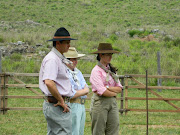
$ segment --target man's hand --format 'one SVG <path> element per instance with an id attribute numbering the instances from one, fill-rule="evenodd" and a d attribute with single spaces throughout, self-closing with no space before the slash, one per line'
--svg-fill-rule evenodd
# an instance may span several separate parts
<path id="1" fill-rule="evenodd" d="M 58 103 L 53 105 L 56 106 L 54 107 L 60 106 L 64 108 L 64 111 L 62 112 L 69 112 L 69 106 L 67 104 L 63 103 L 62 103 L 58 101 Z"/>

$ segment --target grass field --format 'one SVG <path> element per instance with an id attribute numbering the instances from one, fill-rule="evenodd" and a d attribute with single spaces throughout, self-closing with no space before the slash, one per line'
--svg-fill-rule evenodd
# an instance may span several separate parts
<path id="1" fill-rule="evenodd" d="M 21 110 L 17 111 L 10 110 L 4 115 L 0 115 L 0 134 L 3 135 L 42 135 L 46 134 L 46 124 L 47 124 L 42 111 L 25 111 Z M 154 135 L 180 135 L 180 117 L 179 113 L 171 113 L 153 112 L 149 112 L 149 134 Z M 130 135 L 142 135 L 146 134 L 146 112 L 129 112 L 126 114 L 120 115 L 120 129 L 119 134 Z M 8 99 L 8 107 L 42 107 L 43 99 Z M 162 101 L 149 101 L 149 109 L 162 109 L 167 110 L 169 109 L 174 110 L 174 108 L 167 104 Z M 31 92 L 24 89 L 17 89 L 9 89 L 9 95 L 36 95 Z M 128 108 L 134 108 L 145 109 L 146 104 L 145 101 L 132 101 L 132 100 L 128 102 Z M 179 98 L 179 91 L 165 90 L 164 91 L 157 93 L 167 98 L 173 97 L 174 98 Z M 145 97 L 145 90 L 130 89 L 127 96 L 138 97 Z M 85 131 L 85 135 L 91 135 L 91 121 L 90 117 L 89 112 L 87 112 L 86 119 Z M 86 108 L 90 108 L 90 100 L 87 100 L 86 105 L 85 103 Z M 172 103 L 176 104 L 174 105 L 180 106 L 180 103 L 177 101 Z M 150 94 L 149 92 L 149 97 L 154 97 Z M 119 107 L 120 105 L 118 101 Z"/>
<path id="2" fill-rule="evenodd" d="M 42 47 L 37 48 L 35 54 L 28 54 L 15 53 L 2 57 L 2 72 L 8 72 L 31 73 L 38 73 L 42 59 L 38 52 L 42 51 L 49 52 L 51 43 L 46 41 L 52 38 L 56 29 L 63 26 L 68 29 L 72 37 L 79 39 L 76 41 L 72 41 L 71 46 L 76 47 L 79 53 L 85 53 L 87 57 L 79 61 L 78 68 L 85 74 L 90 74 L 92 69 L 96 63 L 95 56 L 89 53 L 94 52 L 100 42 L 105 42 L 112 43 L 114 49 L 121 53 L 113 55 L 112 64 L 118 68 L 118 75 L 133 74 L 144 74 L 147 68 L 150 75 L 157 75 L 157 51 L 161 53 L 161 70 L 162 75 L 171 75 L 180 76 L 180 37 L 180 19 L 179 8 L 180 2 L 177 0 L 92 0 L 0 0 L 0 47 L 15 48 L 19 48 L 19 46 L 13 46 L 12 43 L 17 43 L 17 41 L 21 41 L 34 48 L 38 44 L 42 44 Z M 42 135 L 46 134 L 46 122 L 42 111 L 13 111 L 9 110 L 6 115 L 0 115 L 0 135 Z M 157 112 L 155 113 L 149 112 L 149 135 L 180 135 L 180 113 L 163 113 Z M 146 113 L 142 112 L 128 112 L 127 115 L 120 116 L 120 129 L 119 134 L 130 135 L 146 135 Z M 8 99 L 8 107 L 42 107 L 43 99 Z M 149 101 L 149 109 L 175 109 L 162 101 Z M 160 93 L 163 97 L 172 98 L 180 98 L 179 90 L 164 90 Z M 31 92 L 23 89 L 9 89 L 9 95 L 34 95 Z M 145 101 L 131 101 L 128 102 L 128 108 L 137 108 L 145 109 Z M 128 96 L 136 97 L 145 97 L 145 90 L 129 89 Z M 167 80 L 165 78 L 162 83 L 165 86 L 180 86 L 180 80 L 176 79 Z M 91 135 L 91 121 L 88 111 L 87 113 L 85 131 L 85 135 Z M 155 39 L 151 41 L 141 41 L 150 31 L 158 28 L 159 32 L 153 33 Z M 27 83 L 37 83 L 38 79 L 30 78 L 22 78 Z M 128 32 L 131 30 L 138 33 L 141 31 L 144 34 L 131 36 Z M 149 81 L 149 85 L 157 86 L 157 78 Z M 179 107 L 180 101 L 173 101 L 173 103 Z M 90 107 L 90 100 L 85 104 L 88 109 Z M 149 97 L 154 97 L 150 92 Z M 30 55 L 33 57 L 25 57 Z"/>
<path id="3" fill-rule="evenodd" d="M 47 130 L 46 125 L 47 124 L 42 111 L 10 111 L 5 115 L 1 115 L 0 118 L 0 134 L 3 135 L 45 135 Z M 149 134 L 152 135 L 179 135 L 180 133 L 180 118 L 179 114 L 175 113 L 149 113 Z M 130 135 L 145 135 L 146 133 L 146 113 L 130 112 L 126 115 L 120 116 L 120 129 L 119 134 Z M 87 111 L 86 115 L 85 134 L 83 135 L 90 135 L 91 133 L 91 122 L 89 113 Z"/>
<path id="4" fill-rule="evenodd" d="M 121 53 L 113 56 L 113 60 L 112 63 L 119 69 L 118 74 L 144 74 L 146 68 L 149 70 L 149 74 L 157 74 L 157 52 L 160 51 L 161 55 L 161 70 L 163 75 L 173 75 L 180 76 L 180 57 L 179 53 L 180 49 L 180 38 L 179 40 L 180 30 L 179 1 L 175 0 L 113 0 L 32 0 L 1 0 L 0 17 L 0 47 L 5 46 L 8 48 L 15 48 L 19 49 L 19 46 L 14 46 L 10 43 L 17 43 L 17 41 L 21 41 L 34 48 L 38 44 L 42 44 L 42 47 L 36 48 L 35 54 L 26 54 L 34 56 L 28 59 L 25 54 L 19 53 L 20 57 L 15 54 L 2 57 L 2 72 L 35 72 L 39 72 L 40 63 L 43 56 L 39 56 L 39 52 L 44 51 L 48 53 L 52 44 L 46 41 L 52 38 L 55 32 L 59 27 L 63 27 L 67 28 L 73 38 L 77 38 L 79 40 L 71 42 L 71 46 L 76 47 L 79 53 L 86 53 L 87 58 L 78 65 L 78 68 L 85 74 L 90 73 L 96 62 L 94 57 L 90 53 L 96 50 L 97 47 L 100 42 L 105 42 L 112 43 L 113 47 Z M 150 41 L 141 41 L 140 38 L 143 38 L 150 33 L 154 35 L 154 40 Z M 129 31 L 134 29 L 135 36 L 130 37 Z M 150 32 L 155 29 L 159 32 L 152 33 Z M 135 35 L 140 32 L 142 33 L 139 35 Z M 25 62 L 23 58 L 27 58 Z"/>

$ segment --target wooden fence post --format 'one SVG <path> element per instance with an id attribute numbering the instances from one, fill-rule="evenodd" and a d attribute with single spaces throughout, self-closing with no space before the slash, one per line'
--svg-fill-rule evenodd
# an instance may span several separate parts
<path id="1" fill-rule="evenodd" d="M 1 110 L 3 107 L 3 98 L 0 98 L 0 113 L 1 115 L 3 111 Z M 2 66 L 1 61 L 2 57 L 1 56 L 1 52 L 2 52 L 0 48 L 0 75 L 2 72 Z M 4 95 L 2 93 L 2 89 L 1 91 L 2 87 L 0 87 L 0 96 Z M 0 84 L 2 84 L 1 81 L 2 76 L 0 76 Z"/>
<path id="2" fill-rule="evenodd" d="M 1 110 L 1 114 L 4 114 L 4 74 L 1 74 L 1 78 L 0 76 L 1 80 L 1 89 L 0 93 L 1 97 L 1 102 L 0 106 Z"/>
<path id="3" fill-rule="evenodd" d="M 7 111 L 6 109 L 8 105 L 8 98 L 5 96 L 8 95 L 8 86 L 5 85 L 8 84 L 8 74 L 7 76 L 5 72 L 4 74 L 4 114 L 8 112 Z"/>
<path id="4" fill-rule="evenodd" d="M 1 102 L 0 106 L 1 112 L 0 110 L 1 114 L 5 114 L 7 112 L 6 107 L 7 109 L 8 100 L 6 96 L 7 94 L 8 96 L 8 87 L 7 89 L 6 85 L 8 82 L 8 78 L 5 73 L 3 75 L 1 72 L 0 76 L 1 74 L 0 79 L 1 77 L 1 84 L 0 82 L 1 88 L 1 93 L 0 94 L 1 98 Z"/>
<path id="5" fill-rule="evenodd" d="M 8 83 L 8 78 L 5 73 L 3 75 L 2 73 L 1 80 L 1 97 L 2 95 L 1 102 L 1 109 L 2 109 L 1 113 L 5 114 L 7 112 L 6 107 L 7 109 L 8 99 L 6 97 L 7 94 L 8 96 L 8 88 L 6 86 L 7 81 Z"/>
<path id="6" fill-rule="evenodd" d="M 120 112 L 122 116 L 124 111 L 123 105 L 124 101 L 123 103 L 124 97 L 124 89 L 122 89 L 120 101 L 121 101 L 120 108 Z M 123 87 L 124 85 L 124 78 L 125 77 L 121 78 L 121 83 Z"/>
<path id="7" fill-rule="evenodd" d="M 128 95 L 128 78 L 126 78 L 125 81 L 125 115 L 127 115 L 128 101 L 127 97 Z"/>
<path id="8" fill-rule="evenodd" d="M 0 91 L 0 97 L 1 95 L 0 102 L 0 114 L 4 113 L 3 112 L 2 108 L 3 110 L 3 96 L 2 87 L 3 87 L 2 83 L 2 79 L 0 79 L 0 83 L 1 84 Z M 1 75 L 0 78 L 2 78 L 3 77 L 1 73 Z"/>

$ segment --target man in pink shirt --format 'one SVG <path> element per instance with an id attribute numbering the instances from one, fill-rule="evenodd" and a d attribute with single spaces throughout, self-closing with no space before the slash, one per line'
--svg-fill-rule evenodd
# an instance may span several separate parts
<path id="1" fill-rule="evenodd" d="M 119 113 L 117 105 L 116 97 L 118 93 L 122 92 L 122 85 L 120 84 L 118 76 L 116 74 L 117 69 L 111 65 L 111 61 L 113 53 L 118 53 L 117 51 L 113 50 L 112 45 L 108 43 L 100 43 L 97 51 L 92 53 L 97 54 L 97 56 L 98 64 L 93 68 L 91 72 L 90 81 L 92 85 L 92 90 L 94 93 L 92 97 L 91 104 L 91 109 L 90 113 L 92 122 L 92 128 L 91 126 L 92 134 L 93 135 L 118 135 L 119 133 Z"/>
<path id="2" fill-rule="evenodd" d="M 63 26 L 56 31 L 54 38 L 48 41 L 53 41 L 53 47 L 51 51 L 46 55 L 42 62 L 39 75 L 39 87 L 46 97 L 47 99 L 43 104 L 43 112 L 45 116 L 47 123 L 47 135 L 71 135 L 71 118 L 69 98 L 73 96 L 76 92 L 72 89 L 68 74 L 67 68 L 65 64 L 67 64 L 71 63 L 70 61 L 63 56 L 63 53 L 67 52 L 70 46 L 70 40 L 76 40 L 72 38 L 71 38 L 69 33 Z"/>

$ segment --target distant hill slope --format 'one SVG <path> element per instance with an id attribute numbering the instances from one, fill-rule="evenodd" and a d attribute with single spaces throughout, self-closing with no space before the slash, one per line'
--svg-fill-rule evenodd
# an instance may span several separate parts
<path id="1" fill-rule="evenodd" d="M 180 57 L 179 53 L 180 49 L 180 37 L 179 39 L 180 31 L 180 4 L 179 0 L 0 0 L 0 46 L 5 47 L 7 46 L 7 50 L 14 49 L 18 50 L 20 46 L 15 46 L 18 41 L 25 43 L 25 45 L 31 46 L 39 57 L 34 59 L 39 61 L 35 64 L 30 62 L 30 67 L 27 69 L 22 68 L 20 61 L 14 61 L 18 56 L 21 62 L 24 57 L 16 55 L 3 59 L 3 71 L 30 72 L 38 72 L 40 57 L 49 51 L 52 46 L 52 42 L 47 42 L 47 40 L 52 38 L 57 28 L 63 26 L 68 29 L 71 34 L 71 36 L 79 39 L 76 41 L 72 41 L 71 45 L 76 47 L 79 52 L 87 53 L 86 61 L 80 61 L 79 67 L 83 73 L 89 73 L 96 62 L 94 57 L 89 56 L 91 52 L 95 50 L 100 42 L 109 42 L 113 44 L 113 47 L 121 52 L 119 55 L 114 55 L 113 64 L 120 69 L 118 74 L 139 73 L 143 73 L 148 68 L 150 74 L 157 74 L 157 61 L 156 57 L 157 51 L 161 51 L 161 56 L 162 74 L 176 75 L 180 75 Z M 153 36 L 148 36 L 152 38 L 144 37 L 143 33 L 147 36 L 148 32 L 154 30 Z M 140 37 L 133 34 L 144 31 Z M 33 48 L 37 46 L 42 45 L 38 48 Z M 14 63 L 14 67 L 10 64 Z"/>
<path id="2" fill-rule="evenodd" d="M 92 32 L 95 30 L 111 32 L 116 31 L 124 31 L 128 29 L 137 28 L 159 28 L 169 32 L 169 34 L 179 34 L 180 24 L 180 14 L 179 16 L 180 8 L 180 2 L 177 0 L 129 0 L 12 0 L 1 0 L 0 5 L 1 5 L 0 12 L 0 20 L 3 21 L 10 21 L 10 22 L 30 20 L 43 24 L 56 27 L 63 26 L 67 27 L 73 31 L 80 32 Z"/>

